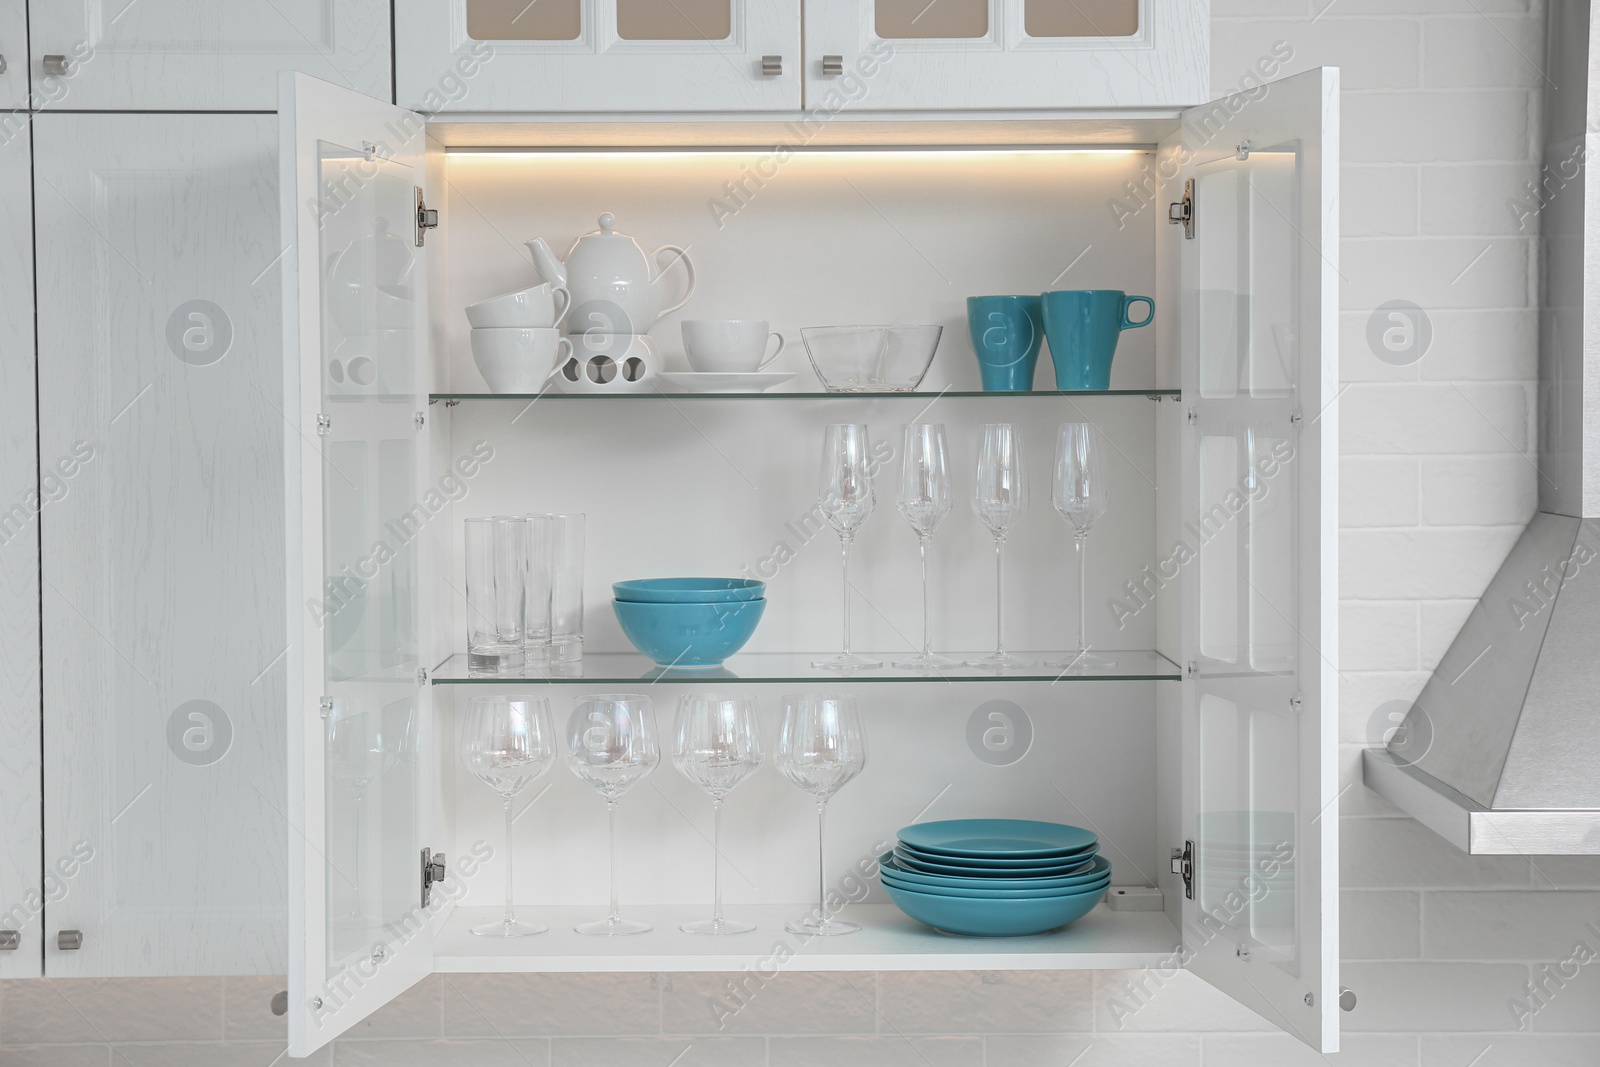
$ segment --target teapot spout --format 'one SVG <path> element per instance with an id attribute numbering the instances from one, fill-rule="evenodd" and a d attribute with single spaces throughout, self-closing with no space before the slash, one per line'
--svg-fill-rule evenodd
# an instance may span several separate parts
<path id="1" fill-rule="evenodd" d="M 567 277 L 564 265 L 555 255 L 544 240 L 536 237 L 525 242 L 531 254 L 536 268 L 544 281 L 557 286 L 565 286 Z"/>

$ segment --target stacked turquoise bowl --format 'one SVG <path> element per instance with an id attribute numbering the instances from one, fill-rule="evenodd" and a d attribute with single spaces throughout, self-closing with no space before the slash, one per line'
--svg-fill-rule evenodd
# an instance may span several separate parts
<path id="1" fill-rule="evenodd" d="M 1066 925 L 1086 915 L 1101 901 L 1111 881 L 1110 863 L 1098 855 L 1096 834 L 1067 824 L 1007 819 L 966 819 L 917 824 L 900 830 L 894 851 L 879 857 L 879 878 L 892 901 L 908 916 L 945 933 L 978 937 L 1014 937 L 1041 934 Z"/>

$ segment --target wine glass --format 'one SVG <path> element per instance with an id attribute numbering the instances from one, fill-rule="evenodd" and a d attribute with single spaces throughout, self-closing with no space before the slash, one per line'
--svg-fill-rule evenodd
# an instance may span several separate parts
<path id="1" fill-rule="evenodd" d="M 1088 651 L 1086 632 L 1086 576 L 1085 557 L 1086 543 L 1091 527 L 1108 509 L 1107 477 L 1100 447 L 1098 431 L 1088 422 L 1063 423 L 1059 429 L 1052 495 L 1055 508 L 1070 525 L 1074 537 L 1078 582 L 1078 642 L 1076 652 L 1064 660 L 1051 663 L 1050 667 L 1075 672 L 1114 667 L 1116 661 Z"/>
<path id="2" fill-rule="evenodd" d="M 350 911 L 339 921 L 345 932 L 363 935 L 368 921 L 363 907 L 364 798 L 371 786 L 397 766 L 410 738 L 412 719 L 410 702 L 374 708 L 368 700 L 345 696 L 332 700 L 325 719 L 326 770 L 330 780 L 351 800 L 355 836 L 351 877 L 353 896 Z"/>
<path id="3" fill-rule="evenodd" d="M 955 660 L 931 652 L 931 619 L 929 609 L 928 549 L 934 532 L 952 508 L 953 497 L 942 424 L 919 423 L 903 426 L 900 483 L 896 506 L 918 536 L 921 563 L 923 604 L 923 638 L 921 652 L 910 658 L 893 664 L 897 668 L 928 671 L 957 665 Z"/>
<path id="4" fill-rule="evenodd" d="M 839 535 L 843 561 L 843 633 L 841 654 L 811 663 L 814 668 L 841 670 L 879 668 L 883 662 L 851 652 L 849 560 L 851 545 L 856 532 L 872 513 L 875 504 L 868 433 L 866 424 L 834 424 L 825 426 L 818 507 L 825 519 Z"/>
<path id="5" fill-rule="evenodd" d="M 860 929 L 858 924 L 834 918 L 827 911 L 827 888 L 825 868 L 825 816 L 828 799 L 863 770 L 866 760 L 866 738 L 854 695 L 818 692 L 785 696 L 783 718 L 777 753 L 778 765 L 784 776 L 817 799 L 819 844 L 819 905 L 813 914 L 786 924 L 787 932 L 816 935 L 848 934 Z"/>
<path id="6" fill-rule="evenodd" d="M 1010 423 L 984 424 L 980 444 L 973 500 L 974 511 L 991 532 L 995 546 L 996 602 L 996 633 L 994 653 L 971 661 L 970 666 L 989 669 L 1015 668 L 1029 666 L 1027 662 L 1005 651 L 1003 639 L 1003 554 L 1006 537 L 1025 514 L 1028 502 L 1028 490 L 1017 427 Z"/>
<path id="7" fill-rule="evenodd" d="M 711 796 L 713 807 L 713 917 L 685 923 L 680 928 L 689 933 L 714 935 L 744 933 L 756 929 L 753 923 L 724 919 L 720 880 L 720 834 L 722 805 L 726 795 L 759 767 L 762 757 L 755 717 L 755 698 L 691 693 L 679 698 L 672 759 L 679 772 Z"/>
<path id="8" fill-rule="evenodd" d="M 607 918 L 577 925 L 577 933 L 613 936 L 648 932 L 651 924 L 620 918 L 617 893 L 616 808 L 619 798 L 652 771 L 660 761 L 650 697 L 632 694 L 602 694 L 579 700 L 567 724 L 568 764 L 575 774 L 602 795 L 607 802 L 610 876 L 610 909 Z"/>
<path id="9" fill-rule="evenodd" d="M 548 930 L 546 926 L 516 919 L 513 907 L 513 799 L 551 767 L 555 760 L 548 701 L 543 697 L 473 696 L 461 725 L 459 752 L 463 767 L 501 796 L 503 803 L 506 832 L 506 901 L 503 919 L 471 927 L 471 933 L 482 936 L 509 937 L 537 934 Z"/>

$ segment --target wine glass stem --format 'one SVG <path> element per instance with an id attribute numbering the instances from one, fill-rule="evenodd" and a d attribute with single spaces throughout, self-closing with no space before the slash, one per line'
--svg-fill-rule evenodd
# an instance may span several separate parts
<path id="1" fill-rule="evenodd" d="M 363 919 L 362 904 L 362 855 L 364 840 L 362 819 L 361 792 L 357 790 L 353 797 L 352 803 L 354 815 L 355 841 L 353 864 L 353 896 L 350 914 L 350 919 Z"/>
<path id="2" fill-rule="evenodd" d="M 608 818 L 610 902 L 608 921 L 614 923 L 620 921 L 617 884 L 617 847 L 615 826 L 617 802 L 614 798 L 608 798 L 607 803 Z"/>
<path id="3" fill-rule="evenodd" d="M 513 890 L 514 870 L 512 825 L 513 819 L 512 798 L 508 796 L 504 800 L 504 811 L 506 835 L 506 891 L 505 922 L 508 926 L 515 921 L 513 905 Z"/>
<path id="4" fill-rule="evenodd" d="M 850 550 L 852 539 L 849 535 L 841 535 L 842 563 L 842 607 L 843 631 L 842 650 L 844 656 L 849 656 L 851 652 L 851 590 L 849 576 Z"/>
<path id="5" fill-rule="evenodd" d="M 1085 545 L 1088 532 L 1082 531 L 1075 534 L 1075 545 L 1078 585 L 1078 640 L 1077 651 L 1080 656 L 1084 654 L 1087 646 L 1086 637 L 1086 578 Z"/>
<path id="6" fill-rule="evenodd" d="M 1003 557 L 1004 535 L 995 537 L 996 586 L 996 658 L 1004 657 L 1003 638 Z"/>
<path id="7" fill-rule="evenodd" d="M 825 836 L 825 823 L 826 801 L 822 800 L 818 802 L 819 850 L 819 861 L 818 865 L 819 879 L 819 900 L 818 915 L 820 921 L 825 922 L 829 919 L 826 908 Z"/>
<path id="8" fill-rule="evenodd" d="M 922 585 L 923 631 L 922 654 L 924 659 L 931 659 L 931 621 L 929 607 L 929 590 L 928 557 L 929 537 L 919 537 L 919 549 L 921 565 Z"/>
<path id="9" fill-rule="evenodd" d="M 714 890 L 713 913 L 713 924 L 720 926 L 723 920 L 723 910 L 720 883 L 720 835 L 722 798 L 713 798 L 713 849 L 714 853 L 713 864 L 713 886 Z"/>

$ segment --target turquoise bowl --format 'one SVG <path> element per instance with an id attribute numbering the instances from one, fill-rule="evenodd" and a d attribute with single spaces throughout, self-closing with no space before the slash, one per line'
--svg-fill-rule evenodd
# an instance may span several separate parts
<path id="1" fill-rule="evenodd" d="M 661 666 L 679 669 L 720 667 L 724 660 L 744 646 L 753 634 L 766 606 L 765 598 L 747 601 L 710 603 L 643 603 L 613 600 L 613 608 L 623 633 L 635 648 Z"/>
<path id="2" fill-rule="evenodd" d="M 902 881 L 888 872 L 880 872 L 880 881 L 886 888 L 892 888 L 935 896 L 981 899 L 1048 899 L 1073 896 L 1088 892 L 1103 891 L 1109 887 L 1111 879 L 1108 873 L 1089 883 L 1065 889 L 1014 889 L 1004 886 L 988 888 L 929 887 Z"/>
<path id="3" fill-rule="evenodd" d="M 973 857 L 980 859 L 1041 859 L 1090 852 L 1097 846 L 1097 835 L 1091 831 L 1071 825 L 1033 820 L 987 818 L 946 820 L 911 825 L 899 830 L 898 837 L 900 844 L 918 853 L 932 856 Z"/>
<path id="4" fill-rule="evenodd" d="M 1048 877 L 975 877 L 933 874 L 916 871 L 896 862 L 890 854 L 878 858 L 880 870 L 914 891 L 920 886 L 932 892 L 958 888 L 981 889 L 1047 889 L 1058 890 L 1079 888 L 1109 876 L 1111 865 L 1103 856 L 1096 856 L 1085 869 L 1077 873 Z"/>
<path id="5" fill-rule="evenodd" d="M 1095 853 L 1091 852 L 1075 857 L 1067 857 L 1054 862 L 996 860 L 992 861 L 944 862 L 944 858 L 930 859 L 898 844 L 893 851 L 894 862 L 902 866 L 928 874 L 970 877 L 1058 877 L 1078 872 L 1083 863 L 1093 858 Z"/>
<path id="6" fill-rule="evenodd" d="M 706 603 L 736 601 L 753 601 L 764 597 L 765 583 L 758 580 L 739 578 L 697 577 L 642 579 L 617 582 L 613 584 L 614 597 L 620 601 L 658 603 Z"/>
<path id="7" fill-rule="evenodd" d="M 1104 897 L 1105 887 L 1072 895 L 1041 898 L 996 897 L 983 899 L 927 894 L 886 885 L 885 889 L 891 900 L 906 915 L 941 932 L 974 937 L 1018 937 L 1042 934 L 1066 925 L 1088 914 Z"/>

